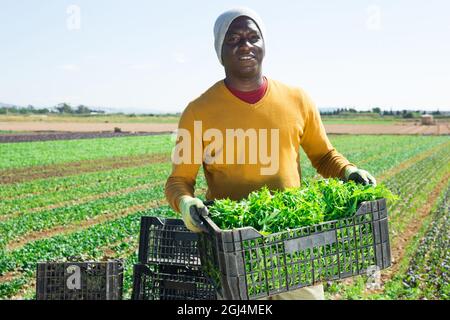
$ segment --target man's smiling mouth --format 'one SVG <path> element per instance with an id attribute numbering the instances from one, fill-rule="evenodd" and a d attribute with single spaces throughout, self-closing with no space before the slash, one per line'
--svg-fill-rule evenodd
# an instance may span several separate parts
<path id="1" fill-rule="evenodd" d="M 243 61 L 256 60 L 254 56 L 252 55 L 244 55 L 238 58 L 240 59 L 238 60 Z"/>

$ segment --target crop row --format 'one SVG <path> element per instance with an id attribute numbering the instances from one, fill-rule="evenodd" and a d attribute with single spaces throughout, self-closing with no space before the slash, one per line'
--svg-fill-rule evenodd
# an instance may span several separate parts
<path id="1" fill-rule="evenodd" d="M 85 140 L 69 140 L 21 143 L 19 144 L 0 144 L 0 170 L 4 169 L 19 168 L 41 165 L 57 164 L 71 162 L 115 157 L 122 156 L 128 156 L 170 152 L 173 144 L 171 135 L 159 135 L 156 136 L 112 138 Z"/>
<path id="2" fill-rule="evenodd" d="M 57 192 L 66 192 L 70 190 L 78 188 L 83 185 L 95 185 L 99 183 L 113 183 L 119 180 L 137 178 L 142 177 L 150 171 L 159 169 L 159 163 L 142 166 L 122 168 L 120 168 L 99 171 L 61 177 L 53 177 L 28 181 L 20 183 L 3 185 L 0 186 L 0 198 L 8 200 L 11 199 L 24 199 L 38 195 L 47 194 Z M 166 166 L 170 164 L 165 163 Z"/>
<path id="3" fill-rule="evenodd" d="M 449 232 L 450 228 L 450 184 L 449 184 L 441 200 L 437 209 L 434 213 L 432 222 L 427 232 L 421 241 L 419 247 L 410 263 L 406 276 L 403 282 L 405 289 L 418 292 L 419 297 L 430 299 L 442 299 L 446 300 L 450 299 L 450 236 Z"/>
<path id="4" fill-rule="evenodd" d="M 88 180 L 69 189 L 58 190 L 31 196 L 24 198 L 5 200 L 0 203 L 0 215 L 9 214 L 17 212 L 24 214 L 27 210 L 44 207 L 49 205 L 56 204 L 67 201 L 81 199 L 88 196 L 90 197 L 104 193 L 116 192 L 128 188 L 135 187 L 146 184 L 161 182 L 162 178 L 170 173 L 170 164 L 155 164 L 139 170 L 135 170 L 135 175 L 128 176 L 120 175 L 113 179 L 99 179 L 98 175 L 91 175 L 96 178 L 94 182 Z"/>
<path id="5" fill-rule="evenodd" d="M 25 213 L 11 218 L 5 221 L 0 222 L 0 233 L 2 237 L 0 240 L 0 248 L 4 247 L 13 240 L 17 240 L 26 236 L 33 232 L 44 231 L 54 227 L 65 226 L 76 223 L 81 223 L 86 220 L 92 219 L 106 214 L 113 215 L 121 211 L 126 211 L 131 207 L 142 205 L 150 205 L 149 202 L 164 199 L 164 180 L 152 186 L 144 189 L 99 199 L 85 203 L 65 206 L 58 208 L 36 212 Z M 199 176 L 197 184 L 200 189 L 206 185 L 203 176 Z"/>
<path id="6" fill-rule="evenodd" d="M 361 139 L 355 141 L 353 145 L 349 143 L 340 146 L 340 143 L 333 143 L 338 151 L 348 158 L 350 162 L 372 173 L 375 177 L 390 169 L 415 156 L 434 148 L 438 148 L 443 147 L 450 142 L 448 139 L 434 139 L 434 137 L 416 137 L 406 136 L 396 137 L 389 139 L 385 137 L 375 136 L 357 136 Z M 307 157 L 303 150 L 301 152 L 301 160 L 302 178 L 307 179 L 318 175 L 309 161 L 306 161 Z M 354 146 L 363 145 L 364 147 L 359 149 Z"/>
<path id="7" fill-rule="evenodd" d="M 162 199 L 164 196 L 164 186 L 161 184 L 149 189 L 141 190 L 125 194 L 121 194 L 114 196 L 72 206 L 68 206 L 39 212 L 26 213 L 2 222 L 0 222 L 0 233 L 2 237 L 0 240 L 0 248 L 3 247 L 13 240 L 17 240 L 25 236 L 31 232 L 43 231 L 58 226 L 64 226 L 106 214 L 112 214 L 133 206 L 145 204 L 152 200 Z"/>

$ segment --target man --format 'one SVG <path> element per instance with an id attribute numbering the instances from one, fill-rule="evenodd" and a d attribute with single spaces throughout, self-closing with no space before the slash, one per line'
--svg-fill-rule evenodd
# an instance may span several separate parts
<path id="1" fill-rule="evenodd" d="M 238 8 L 226 12 L 219 16 L 214 26 L 215 47 L 219 60 L 224 66 L 226 77 L 214 85 L 187 106 L 180 119 L 177 143 L 173 156 L 173 170 L 166 184 L 166 197 L 172 208 L 181 213 L 187 227 L 194 232 L 202 232 L 202 227 L 198 217 L 190 215 L 190 207 L 204 208 L 203 202 L 194 196 L 194 188 L 198 170 L 202 164 L 208 187 L 206 194 L 207 200 L 227 198 L 238 200 L 266 185 L 274 191 L 300 185 L 299 147 L 302 146 L 315 169 L 324 177 L 337 177 L 366 184 L 376 184 L 375 179 L 366 171 L 359 169 L 335 150 L 329 141 L 321 121 L 319 112 L 311 100 L 302 89 L 291 87 L 263 76 L 262 63 L 265 55 L 264 26 L 259 16 L 250 9 Z M 319 285 L 281 294 L 270 298 L 275 299 L 324 299 L 323 286 Z"/>

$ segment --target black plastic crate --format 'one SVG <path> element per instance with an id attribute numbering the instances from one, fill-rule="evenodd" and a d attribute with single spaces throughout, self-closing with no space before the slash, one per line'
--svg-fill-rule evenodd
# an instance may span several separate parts
<path id="1" fill-rule="evenodd" d="M 123 266 L 121 261 L 109 261 L 107 262 L 50 262 L 38 263 L 37 267 L 36 300 L 122 300 L 123 274 Z"/>
<path id="2" fill-rule="evenodd" d="M 153 264 L 134 264 L 133 291 L 132 298 L 135 300 L 216 300 L 216 292 L 214 288 L 204 275 L 203 271 L 199 267 Z"/>
<path id="3" fill-rule="evenodd" d="M 138 261 L 142 264 L 152 263 L 173 265 L 186 266 L 201 266 L 197 244 L 198 240 L 198 235 L 188 230 L 185 225 L 182 219 L 174 219 L 144 216 L 141 219 L 140 239 L 139 246 Z"/>
<path id="4" fill-rule="evenodd" d="M 138 258 L 139 264 L 134 266 L 133 289 L 133 299 L 140 300 L 204 300 L 216 299 L 215 289 L 207 278 L 201 267 L 198 245 L 198 235 L 187 229 L 183 220 L 147 216 L 143 216 L 141 220 L 140 236 Z"/>
<path id="5" fill-rule="evenodd" d="M 202 218 L 209 232 L 200 234 L 199 245 L 201 260 L 204 270 L 216 288 L 220 299 L 232 299 L 241 300 L 256 299 L 312 285 L 324 281 L 341 279 L 367 273 L 368 269 L 376 268 L 383 269 L 391 265 L 386 199 L 361 203 L 356 214 L 352 217 L 264 236 L 251 227 L 228 230 L 220 230 L 208 216 Z"/>

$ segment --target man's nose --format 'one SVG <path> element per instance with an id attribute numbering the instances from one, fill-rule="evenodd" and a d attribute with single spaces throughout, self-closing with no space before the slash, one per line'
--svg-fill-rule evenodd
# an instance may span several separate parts
<path id="1" fill-rule="evenodd" d="M 246 39 L 242 39 L 239 44 L 239 51 L 242 52 L 249 52 L 253 46 L 250 41 L 249 41 Z"/>

